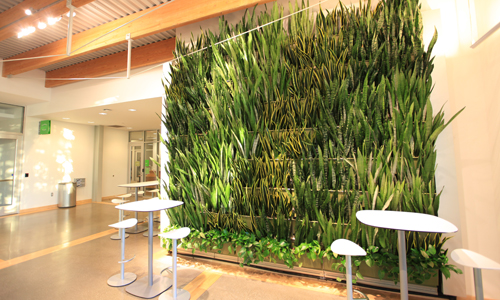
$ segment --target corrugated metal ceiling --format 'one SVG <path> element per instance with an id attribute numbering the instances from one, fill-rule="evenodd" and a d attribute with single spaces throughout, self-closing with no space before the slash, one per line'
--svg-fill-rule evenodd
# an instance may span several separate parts
<path id="1" fill-rule="evenodd" d="M 42 68 L 41 69 L 45 71 L 50 71 L 64 67 L 80 63 L 101 57 L 124 51 L 128 49 L 128 44 L 124 38 L 124 43 L 119 45 L 118 45 L 94 52 L 58 63 Z M 170 31 L 164 32 L 139 39 L 133 41 L 133 48 L 156 42 L 170 38 L 175 37 L 175 29 Z"/>
<path id="2" fill-rule="evenodd" d="M 4 0 L 0 1 L 0 13 L 2 13 L 4 11 L 9 9 L 22 2 L 24 0 Z"/>
<path id="3" fill-rule="evenodd" d="M 166 2 L 165 0 L 96 0 L 82 7 L 75 9 L 76 14 L 73 25 L 73 34 L 81 32 L 106 23 Z M 0 57 L 6 59 L 13 56 L 62 39 L 67 36 L 68 17 L 63 15 L 61 21 L 42 30 L 38 29 L 33 33 L 21 38 L 13 37 L 0 42 Z M 44 70 L 48 71 L 89 60 L 119 52 L 127 49 L 127 45 L 124 36 L 124 44 L 119 45 L 68 60 L 64 62 L 45 67 Z M 175 29 L 162 33 L 135 40 L 133 45 L 136 47 L 166 39 L 175 36 Z M 0 0 L 0 11 L 10 8 L 21 2 L 21 0 Z"/>

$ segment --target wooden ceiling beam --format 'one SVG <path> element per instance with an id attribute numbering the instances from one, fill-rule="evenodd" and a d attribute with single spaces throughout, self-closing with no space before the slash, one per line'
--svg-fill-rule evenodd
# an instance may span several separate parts
<path id="1" fill-rule="evenodd" d="M 61 0 L 26 0 L 1 13 L 0 14 L 0 28 L 7 26 L 21 19 L 26 18 L 30 17 L 25 14 L 25 10 L 30 8 L 34 11 L 38 10 L 54 3 Z"/>
<path id="2" fill-rule="evenodd" d="M 3 76 L 19 74 L 73 58 L 91 52 L 113 46 L 124 42 L 126 34 L 130 33 L 133 39 L 136 39 L 162 32 L 193 23 L 255 6 L 274 1 L 272 0 L 199 0 L 194 3 L 190 0 L 175 0 L 160 8 L 154 7 L 148 9 L 73 35 L 72 40 L 72 49 L 83 48 L 75 52 L 70 56 L 59 56 L 19 61 L 4 62 L 3 69 Z M 34 49 L 12 57 L 14 59 L 35 57 L 64 54 L 66 50 L 66 38 Z M 85 46 L 89 42 L 122 25 L 124 26 L 101 38 Z M 125 25 L 127 23 L 146 13 L 150 13 L 143 18 Z"/>
<path id="3" fill-rule="evenodd" d="M 66 14 L 69 10 L 66 6 L 66 1 L 54 0 L 26 0 L 10 9 L 5 11 L 0 14 L 0 41 L 2 41 L 15 36 L 24 28 L 31 26 L 37 27 L 38 22 L 47 22 L 48 17 L 57 17 Z M 95 0 L 73 0 L 72 5 L 78 8 L 94 1 Z M 29 16 L 25 14 L 24 10 L 31 7 L 34 10 L 43 9 L 36 12 Z M 47 30 L 51 30 L 48 27 Z"/>
<path id="4" fill-rule="evenodd" d="M 50 80 L 50 78 L 95 78 L 127 70 L 127 51 L 123 51 L 118 53 L 95 59 L 74 65 L 46 72 L 46 78 L 45 87 L 50 88 L 76 82 L 81 80 Z M 161 41 L 132 49 L 131 64 L 131 69 L 162 63 L 170 60 L 174 58 L 175 42 L 175 38 Z"/>

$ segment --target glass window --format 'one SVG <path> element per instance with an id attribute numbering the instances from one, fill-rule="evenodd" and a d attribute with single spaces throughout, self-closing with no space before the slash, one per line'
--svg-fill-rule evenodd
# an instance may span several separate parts
<path id="1" fill-rule="evenodd" d="M 14 139 L 0 139 L 0 151 L 1 155 L 0 170 L 0 206 L 12 205 L 13 196 L 14 180 L 15 169 L 16 155 L 17 147 L 16 149 L 17 141 Z"/>
<path id="2" fill-rule="evenodd" d="M 142 131 L 138 131 L 134 132 L 129 132 L 129 141 L 132 142 L 143 142 L 144 140 L 144 132 Z"/>
<path id="3" fill-rule="evenodd" d="M 24 107 L 7 104 L 0 103 L 0 131 L 7 132 L 23 133 L 24 109 Z"/>
<path id="4" fill-rule="evenodd" d="M 157 131 L 155 130 L 153 131 L 148 131 L 144 132 L 146 133 L 146 140 L 144 141 L 149 142 L 156 142 L 157 140 Z"/>

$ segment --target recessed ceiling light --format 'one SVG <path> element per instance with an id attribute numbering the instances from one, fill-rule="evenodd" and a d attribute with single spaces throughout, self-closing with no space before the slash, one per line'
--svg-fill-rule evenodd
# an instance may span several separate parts
<path id="1" fill-rule="evenodd" d="M 133 111 L 132 112 L 137 110 L 135 109 L 129 109 L 129 111 Z"/>
<path id="2" fill-rule="evenodd" d="M 89 121 L 87 122 L 89 123 L 93 123 L 95 122 Z"/>
<path id="3" fill-rule="evenodd" d="M 108 114 L 104 112 L 102 112 L 98 114 L 102 115 L 106 115 Z"/>
<path id="4" fill-rule="evenodd" d="M 132 129 L 132 127 L 127 127 L 127 129 Z"/>
<path id="5" fill-rule="evenodd" d="M 69 118 L 63 118 L 61 119 L 67 120 L 71 119 Z"/>
<path id="6" fill-rule="evenodd" d="M 30 9 L 26 9 L 25 12 L 26 15 L 32 15 L 32 10 Z"/>
<path id="7" fill-rule="evenodd" d="M 47 26 L 47 24 L 43 22 L 39 22 L 38 24 L 38 28 L 41 29 L 45 29 Z"/>

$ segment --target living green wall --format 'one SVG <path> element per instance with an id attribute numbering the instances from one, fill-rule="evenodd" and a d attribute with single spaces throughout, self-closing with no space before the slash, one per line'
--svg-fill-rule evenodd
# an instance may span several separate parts
<path id="1" fill-rule="evenodd" d="M 441 190 L 436 192 L 434 176 L 436 159 L 435 140 L 446 125 L 442 111 L 434 112 L 430 102 L 432 62 L 431 52 L 437 38 L 437 32 L 427 50 L 423 47 L 420 8 L 415 0 L 385 0 L 373 8 L 363 4 L 358 8 L 341 6 L 332 12 L 322 10 L 316 17 L 306 10 L 289 18 L 265 25 L 283 16 L 283 8 L 276 5 L 266 12 L 257 15 L 249 11 L 237 25 L 230 25 L 221 17 L 218 34 L 206 30 L 188 45 L 178 42 L 176 50 L 177 63 L 173 64 L 170 84 L 165 84 L 166 112 L 162 119 L 168 131 L 169 164 L 165 168 L 169 175 L 168 193 L 170 198 L 185 201 L 184 207 L 167 211 L 172 224 L 191 227 L 204 244 L 186 241 L 185 246 L 201 249 L 220 246 L 222 240 L 244 249 L 238 253 L 247 263 L 260 261 L 273 254 L 292 267 L 301 254 L 314 259 L 335 257 L 328 247 L 337 238 L 351 239 L 369 252 L 364 260 L 369 266 L 377 264 L 382 270 L 381 277 L 397 278 L 397 236 L 394 231 L 377 229 L 360 224 L 354 215 L 357 211 L 367 209 L 408 211 L 437 215 Z M 410 278 L 420 283 L 440 270 L 446 275 L 455 268 L 448 264 L 443 239 L 438 235 L 407 234 Z M 290 10 L 295 12 L 307 5 L 291 5 Z M 257 30 L 220 42 L 259 26 Z"/>

